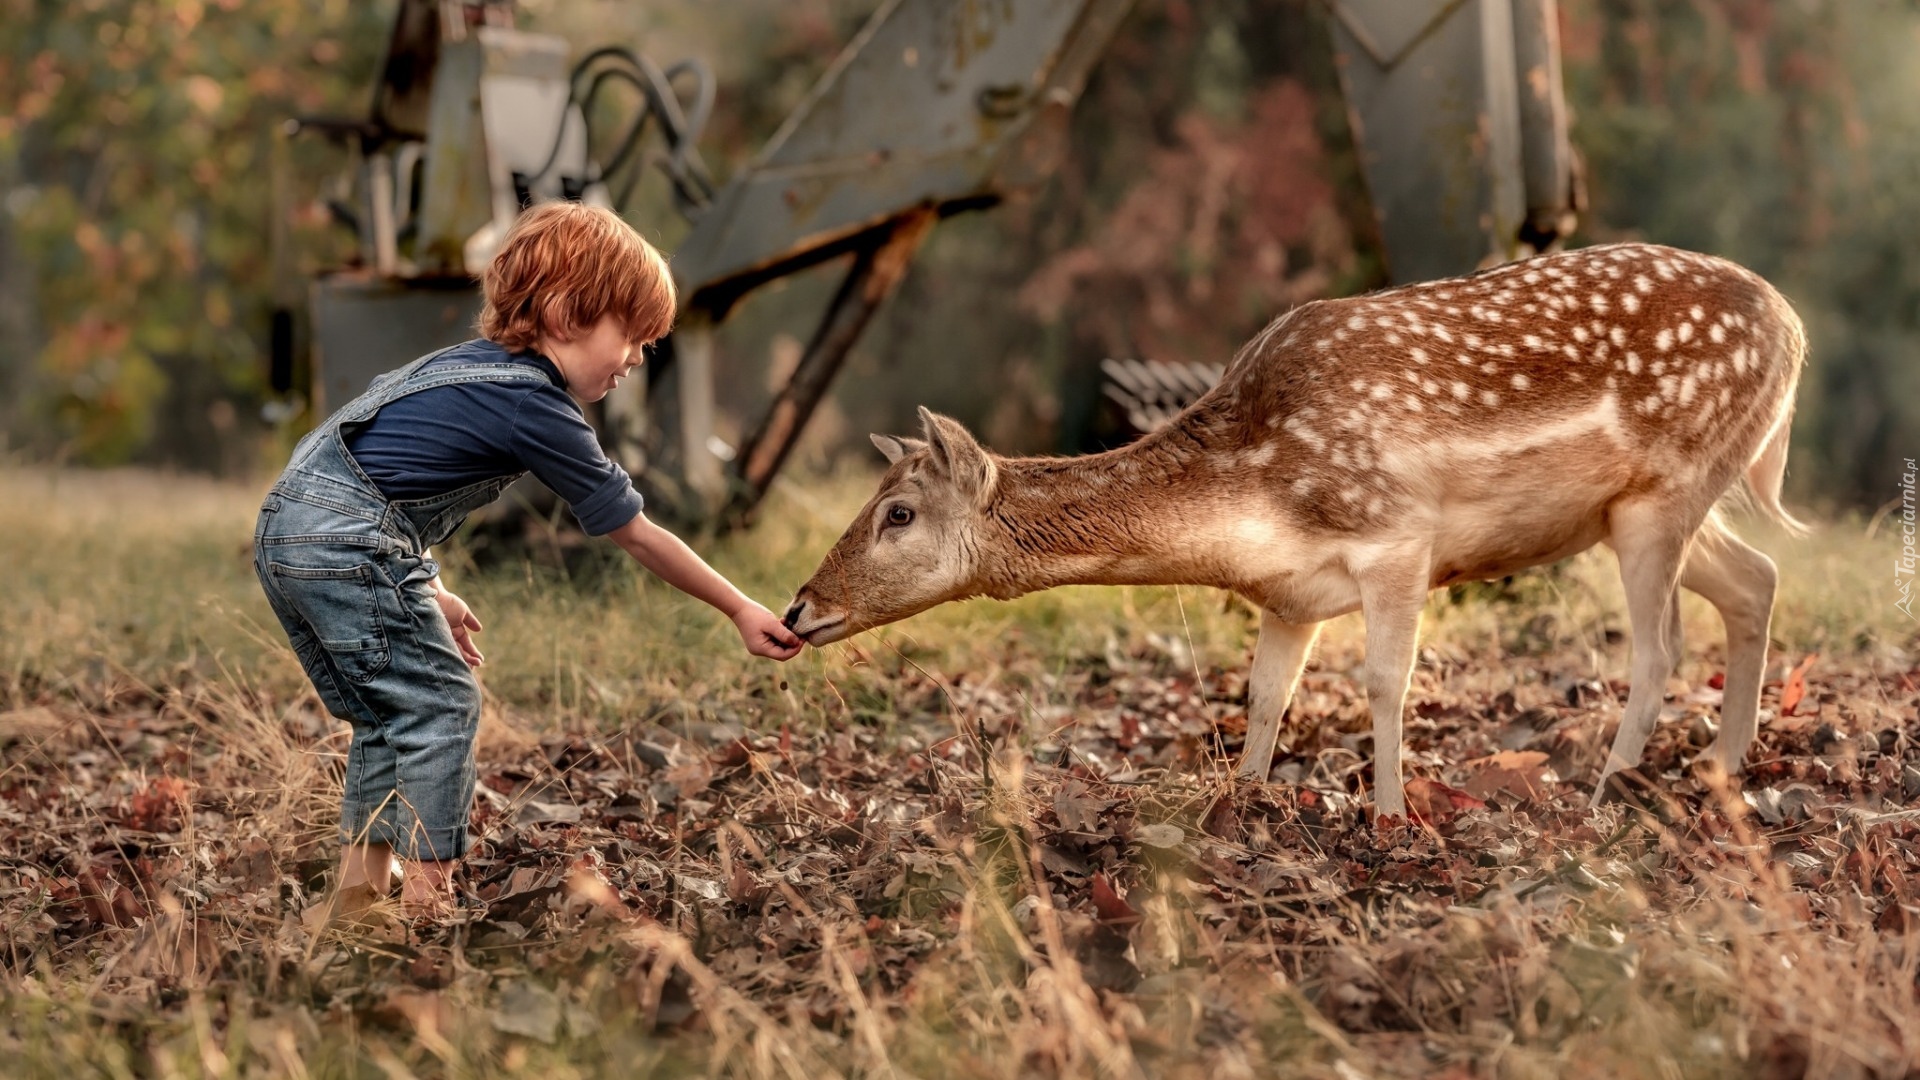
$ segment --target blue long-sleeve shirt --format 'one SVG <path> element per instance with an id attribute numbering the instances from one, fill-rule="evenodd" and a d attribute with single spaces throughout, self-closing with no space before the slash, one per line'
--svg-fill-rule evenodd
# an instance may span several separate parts
<path id="1" fill-rule="evenodd" d="M 552 381 L 468 382 L 422 390 L 384 406 L 364 427 L 348 436 L 348 451 L 386 498 L 399 500 L 427 498 L 503 475 L 528 471 L 567 502 L 586 534 L 600 536 L 630 522 L 642 509 L 642 500 L 624 469 L 606 457 L 579 404 L 566 391 L 564 378 L 551 360 L 532 352 L 513 353 L 497 343 L 478 338 L 453 348 L 428 365 L 477 362 L 526 364 L 544 371 Z"/>

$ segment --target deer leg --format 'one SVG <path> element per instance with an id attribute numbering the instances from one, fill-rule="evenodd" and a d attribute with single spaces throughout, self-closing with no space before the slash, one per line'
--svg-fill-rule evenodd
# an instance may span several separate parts
<path id="1" fill-rule="evenodd" d="M 1777 584 L 1776 566 L 1767 556 L 1741 541 L 1717 521 L 1709 521 L 1697 536 L 1682 570 L 1681 585 L 1707 599 L 1719 611 L 1727 633 L 1727 673 L 1724 687 L 1721 731 L 1705 756 L 1720 763 L 1730 775 L 1737 772 L 1755 734 L 1762 678 L 1765 668 L 1771 612 Z"/>
<path id="2" fill-rule="evenodd" d="M 1429 586 L 1427 553 L 1421 552 L 1393 566 L 1376 566 L 1357 576 L 1365 628 L 1365 685 L 1373 721 L 1376 813 L 1381 817 L 1405 815 L 1405 802 L 1401 775 L 1403 706 L 1413 666 L 1421 615 Z"/>
<path id="3" fill-rule="evenodd" d="M 1237 775 L 1242 778 L 1264 782 L 1268 775 L 1282 719 L 1294 693 L 1321 623 L 1296 624 L 1283 621 L 1264 610 L 1250 675 L 1247 735 Z"/>
<path id="4" fill-rule="evenodd" d="M 1676 670 L 1680 660 L 1684 655 L 1684 634 L 1679 591 L 1677 588 L 1669 605 L 1665 631 L 1665 638 L 1669 650 L 1674 659 Z"/>
<path id="5" fill-rule="evenodd" d="M 1625 590 L 1631 629 L 1631 671 L 1629 700 L 1591 801 L 1596 806 L 1612 773 L 1637 765 L 1659 714 L 1668 676 L 1672 673 L 1677 657 L 1677 641 L 1667 633 L 1674 615 L 1679 573 L 1687 548 L 1689 531 L 1676 527 L 1674 511 L 1657 504 L 1638 502 L 1611 507 L 1609 544 L 1616 551 Z"/>

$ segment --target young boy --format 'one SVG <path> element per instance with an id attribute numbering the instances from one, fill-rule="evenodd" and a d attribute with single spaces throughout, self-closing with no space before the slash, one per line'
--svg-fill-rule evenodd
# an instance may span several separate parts
<path id="1" fill-rule="evenodd" d="M 771 611 L 750 600 L 670 533 L 648 521 L 628 475 L 604 455 L 579 403 L 600 400 L 644 361 L 641 348 L 669 330 L 676 307 L 672 282 L 661 256 L 610 210 L 553 202 L 522 213 L 484 274 L 480 338 L 440 351 L 384 376 L 302 439 L 262 507 L 255 537 L 255 570 L 299 660 L 331 713 L 353 724 L 340 825 L 343 841 L 338 910 L 361 908 L 386 892 L 396 853 L 403 862 L 402 904 L 411 914 L 431 914 L 451 903 L 450 873 L 469 843 L 466 829 L 476 776 L 473 749 L 482 698 L 471 669 L 483 661 L 471 635 L 482 627 L 466 603 L 443 587 L 429 550 L 523 473 L 531 472 L 566 501 L 588 535 L 606 535 L 655 575 L 728 615 L 751 653 L 785 661 L 802 645 Z"/>

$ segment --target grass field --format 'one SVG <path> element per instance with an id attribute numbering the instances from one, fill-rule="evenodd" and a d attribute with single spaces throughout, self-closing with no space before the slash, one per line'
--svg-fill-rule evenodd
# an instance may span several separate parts
<path id="1" fill-rule="evenodd" d="M 323 715 L 257 592 L 247 544 L 259 489 L 171 477 L 7 469 L 0 480 L 0 1048 L 9 1075 L 675 1075 L 691 1070 L 748 1076 L 1911 1076 L 1920 1065 L 1920 636 L 1894 605 L 1889 537 L 1836 521 L 1802 541 L 1744 529 L 1783 569 L 1763 734 L 1734 788 L 1690 768 L 1715 719 L 1718 619 L 1689 597 L 1686 655 L 1647 758 L 1641 806 L 1583 807 L 1626 687 L 1625 617 L 1609 556 L 1590 553 L 1553 572 L 1434 596 L 1409 708 L 1410 796 L 1425 820 L 1377 832 L 1363 814 L 1370 762 L 1356 618 L 1334 624 L 1310 667 L 1272 784 L 1233 783 L 1254 617 L 1244 604 L 1203 589 L 1084 589 L 948 607 L 781 665 L 747 657 L 727 623 L 603 551 L 475 564 L 458 545 L 444 553 L 450 582 L 484 619 L 486 709 L 466 913 L 451 923 L 326 930 L 309 916 L 328 885 L 345 726 Z M 758 529 L 705 548 L 722 572 L 777 610 L 866 495 L 866 478 L 840 475 L 775 489 Z"/>

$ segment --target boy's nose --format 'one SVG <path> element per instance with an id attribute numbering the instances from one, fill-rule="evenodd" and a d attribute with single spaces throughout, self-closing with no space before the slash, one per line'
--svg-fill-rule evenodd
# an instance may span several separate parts
<path id="1" fill-rule="evenodd" d="M 802 616 L 807 605 L 807 600 L 796 600 L 789 608 L 783 618 L 783 624 L 791 631 Z"/>

